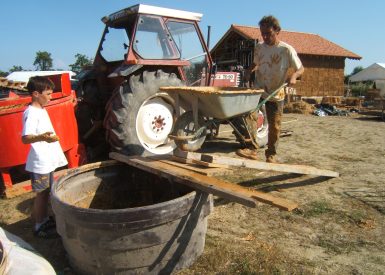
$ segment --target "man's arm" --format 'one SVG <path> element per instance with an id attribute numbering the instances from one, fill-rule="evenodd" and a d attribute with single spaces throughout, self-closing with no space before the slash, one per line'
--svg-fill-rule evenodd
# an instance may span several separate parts
<path id="1" fill-rule="evenodd" d="M 289 86 L 292 85 L 296 84 L 297 79 L 302 75 L 304 71 L 304 67 L 302 66 L 290 76 L 289 82 Z"/>
<path id="2" fill-rule="evenodd" d="M 36 142 L 44 141 L 50 143 L 55 142 L 59 140 L 59 137 L 55 135 L 54 136 L 52 132 L 48 132 L 38 135 L 28 135 L 22 136 L 22 143 L 25 144 L 30 144 Z"/>
<path id="3" fill-rule="evenodd" d="M 257 65 L 254 63 L 252 63 L 245 71 L 244 78 L 245 76 L 245 80 L 246 82 L 250 81 L 251 74 L 257 69 Z"/>

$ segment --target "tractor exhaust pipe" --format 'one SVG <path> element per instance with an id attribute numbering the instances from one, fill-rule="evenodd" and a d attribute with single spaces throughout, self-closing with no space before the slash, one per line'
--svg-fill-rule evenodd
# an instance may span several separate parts
<path id="1" fill-rule="evenodd" d="M 207 37 L 207 47 L 209 51 L 210 49 L 210 40 L 211 30 L 211 26 L 208 26 Z"/>

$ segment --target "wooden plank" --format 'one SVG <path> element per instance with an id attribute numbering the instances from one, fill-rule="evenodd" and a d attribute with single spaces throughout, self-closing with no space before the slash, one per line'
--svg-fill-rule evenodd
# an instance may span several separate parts
<path id="1" fill-rule="evenodd" d="M 206 167 L 217 168 L 229 168 L 230 166 L 226 164 L 221 164 L 209 162 L 204 161 L 200 160 L 192 160 L 192 163 L 195 164 Z"/>
<path id="2" fill-rule="evenodd" d="M 245 159 L 228 157 L 209 154 L 203 154 L 192 152 L 188 152 L 180 150 L 175 150 L 174 155 L 181 157 L 192 159 L 199 159 L 203 161 L 234 166 L 273 171 L 292 173 L 312 175 L 330 177 L 339 177 L 339 173 L 331 170 L 319 169 L 311 166 L 288 164 L 282 164 L 262 162 L 261 161 Z"/>
<path id="3" fill-rule="evenodd" d="M 173 153 L 176 157 L 188 159 L 195 160 L 201 160 L 201 153 L 191 152 L 181 150 L 178 148 L 176 149 L 175 149 Z"/>
<path id="4" fill-rule="evenodd" d="M 4 194 L 7 199 L 13 198 L 29 192 L 32 190 L 31 181 L 29 180 L 27 180 L 22 182 L 14 184 L 10 187 L 5 188 Z"/>
<path id="5" fill-rule="evenodd" d="M 262 162 L 261 161 L 244 159 L 227 157 L 225 156 L 219 156 L 204 154 L 202 154 L 201 157 L 204 161 L 230 165 L 235 166 L 265 170 L 276 171 L 281 172 L 301 174 L 320 176 L 331 177 L 339 177 L 339 173 L 331 170 L 319 169 L 311 166 L 288 164 L 282 164 Z"/>
<path id="6" fill-rule="evenodd" d="M 278 198 L 268 194 L 254 190 L 248 189 L 235 184 L 223 181 L 216 178 L 210 177 L 203 175 L 153 159 L 136 156 L 131 157 L 113 152 L 109 154 L 110 158 L 120 161 L 143 170 L 162 177 L 169 178 L 176 182 L 181 183 L 196 189 L 219 196 L 238 203 L 251 207 L 256 207 L 256 202 L 258 201 L 272 205 L 284 210 L 291 211 L 299 206 L 295 203 L 282 198 Z"/>
<path id="7" fill-rule="evenodd" d="M 174 156 L 170 156 L 172 157 L 150 157 L 152 158 L 165 163 L 182 168 L 196 172 L 203 175 L 211 176 L 216 175 L 220 175 L 232 173 L 232 170 L 228 169 L 227 170 L 222 168 L 215 168 L 203 167 L 205 168 L 198 167 L 194 164 L 193 164 L 191 159 L 178 158 Z"/>

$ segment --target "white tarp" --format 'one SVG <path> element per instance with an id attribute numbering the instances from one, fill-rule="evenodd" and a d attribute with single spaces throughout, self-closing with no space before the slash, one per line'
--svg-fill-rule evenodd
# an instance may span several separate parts
<path id="1" fill-rule="evenodd" d="M 3 259 L 0 258 L 0 274 L 13 275 L 35 274 L 44 275 L 56 275 L 55 271 L 50 263 L 45 259 L 39 255 L 37 251 L 33 249 L 33 247 L 17 236 L 12 234 L 5 230 L 0 227 L 0 242 L 3 248 Z"/>
<path id="2" fill-rule="evenodd" d="M 357 73 L 352 76 L 348 77 L 350 82 L 371 81 L 380 80 L 385 80 L 385 63 L 375 63 L 370 66 Z"/>

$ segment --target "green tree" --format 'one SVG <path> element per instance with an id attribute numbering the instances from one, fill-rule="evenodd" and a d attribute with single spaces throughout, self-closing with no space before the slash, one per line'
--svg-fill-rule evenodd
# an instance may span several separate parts
<path id="1" fill-rule="evenodd" d="M 76 60 L 74 64 L 69 65 L 69 66 L 73 72 L 78 73 L 82 70 L 85 66 L 90 65 L 92 64 L 93 60 L 85 55 L 79 53 L 75 55 Z"/>
<path id="2" fill-rule="evenodd" d="M 5 72 L 0 70 L 0 77 L 6 77 L 8 74 L 8 72 Z"/>
<path id="3" fill-rule="evenodd" d="M 358 66 L 356 67 L 355 67 L 350 75 L 351 76 L 363 70 L 364 68 L 362 66 Z"/>
<path id="4" fill-rule="evenodd" d="M 345 75 L 344 79 L 344 83 L 347 84 L 348 84 L 349 80 L 350 77 L 355 74 L 363 70 L 364 68 L 362 66 L 358 66 L 354 68 L 351 74 Z"/>
<path id="5" fill-rule="evenodd" d="M 51 70 L 52 68 L 53 61 L 51 57 L 51 54 L 45 51 L 38 51 L 36 54 L 35 60 L 33 64 L 34 65 L 36 66 L 36 70 L 40 70 L 44 71 Z"/>
<path id="6" fill-rule="evenodd" d="M 18 66 L 14 65 L 9 71 L 10 73 L 13 72 L 18 71 L 22 71 L 25 70 L 21 67 L 23 66 Z"/>

